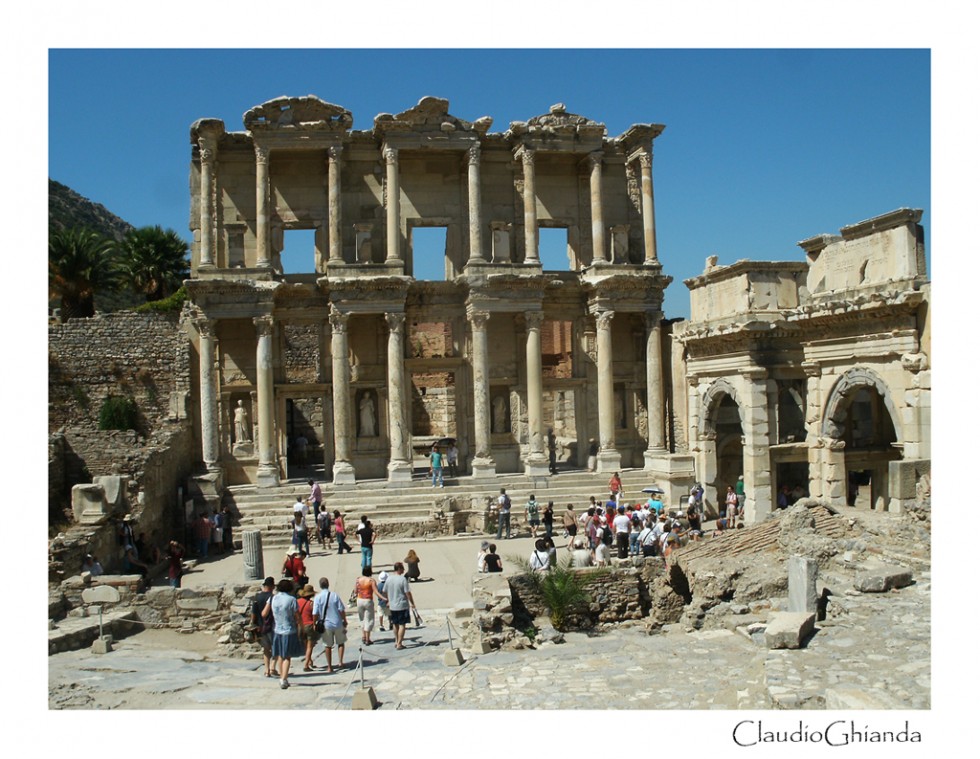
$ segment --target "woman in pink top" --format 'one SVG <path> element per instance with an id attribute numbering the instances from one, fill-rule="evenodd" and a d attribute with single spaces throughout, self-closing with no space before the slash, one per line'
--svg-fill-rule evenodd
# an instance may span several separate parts
<path id="1" fill-rule="evenodd" d="M 346 543 L 345 538 L 346 533 L 343 518 L 338 510 L 333 511 L 334 519 L 334 526 L 338 549 L 338 554 L 343 554 L 345 549 L 349 554 L 353 549 Z"/>

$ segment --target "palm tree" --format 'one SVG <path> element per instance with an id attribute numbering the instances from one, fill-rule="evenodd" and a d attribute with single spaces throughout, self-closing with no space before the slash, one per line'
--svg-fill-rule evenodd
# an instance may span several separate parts
<path id="1" fill-rule="evenodd" d="M 120 245 L 120 258 L 119 269 L 122 282 L 136 292 L 144 294 L 148 302 L 163 299 L 178 289 L 189 275 L 188 245 L 174 230 L 165 230 L 158 225 L 144 227 L 129 231 Z"/>
<path id="2" fill-rule="evenodd" d="M 94 295 L 96 291 L 114 289 L 116 281 L 115 258 L 116 242 L 91 230 L 75 228 L 49 232 L 49 296 L 61 298 L 61 320 L 66 321 L 73 318 L 94 316 Z"/>

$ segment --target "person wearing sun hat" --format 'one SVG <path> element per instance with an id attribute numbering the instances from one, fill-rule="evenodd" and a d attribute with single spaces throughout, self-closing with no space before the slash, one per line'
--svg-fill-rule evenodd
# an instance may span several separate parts
<path id="1" fill-rule="evenodd" d="M 297 602 L 300 619 L 300 623 L 298 632 L 300 641 L 305 647 L 304 671 L 310 673 L 313 669 L 312 655 L 314 647 L 320 637 L 315 628 L 313 613 L 313 604 L 311 600 L 315 596 L 315 591 L 312 585 L 306 583 L 297 593 Z"/>

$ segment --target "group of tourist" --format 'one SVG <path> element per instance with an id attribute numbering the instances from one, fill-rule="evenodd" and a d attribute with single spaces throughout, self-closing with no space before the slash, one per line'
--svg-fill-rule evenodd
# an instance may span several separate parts
<path id="1" fill-rule="evenodd" d="M 320 577 L 318 593 L 304 575 L 277 581 L 268 576 L 251 606 L 251 628 L 263 648 L 264 677 L 279 678 L 280 689 L 289 688 L 289 675 L 292 658 L 303 657 L 303 672 L 322 670 L 329 674 L 335 671 L 333 653 L 337 649 L 337 669 L 343 669 L 348 623 L 346 606 L 340 595 L 331 590 L 328 578 Z M 396 649 L 406 649 L 404 639 L 415 603 L 403 563 L 395 562 L 392 573 L 382 572 L 376 581 L 371 565 L 364 566 L 352 590 L 362 631 L 362 645 L 373 645 L 372 634 L 375 622 L 375 598 L 380 610 L 380 630 L 384 631 L 384 618 L 388 615 Z M 322 640 L 327 666 L 319 667 L 314 664 L 313 653 L 316 643 Z"/>
<path id="2" fill-rule="evenodd" d="M 200 512 L 190 526 L 190 531 L 193 538 L 198 560 L 208 559 L 209 553 L 219 554 L 233 551 L 233 515 L 228 505 L 224 505 L 219 511 Z"/>
<path id="3" fill-rule="evenodd" d="M 449 477 L 458 477 L 458 449 L 454 440 L 450 440 L 445 454 L 438 443 L 432 445 L 429 455 L 429 475 L 431 479 L 433 488 L 437 487 L 444 488 L 444 469 L 448 469 Z"/>

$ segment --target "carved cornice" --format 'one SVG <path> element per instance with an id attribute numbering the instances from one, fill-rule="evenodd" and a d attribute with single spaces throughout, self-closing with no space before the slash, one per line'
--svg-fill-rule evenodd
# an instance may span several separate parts
<path id="1" fill-rule="evenodd" d="M 353 123 L 352 113 L 338 105 L 328 103 L 312 95 L 300 97 L 284 97 L 275 98 L 252 108 L 243 115 L 243 122 L 246 129 L 252 132 L 287 130 L 341 132 L 349 130 Z"/>

